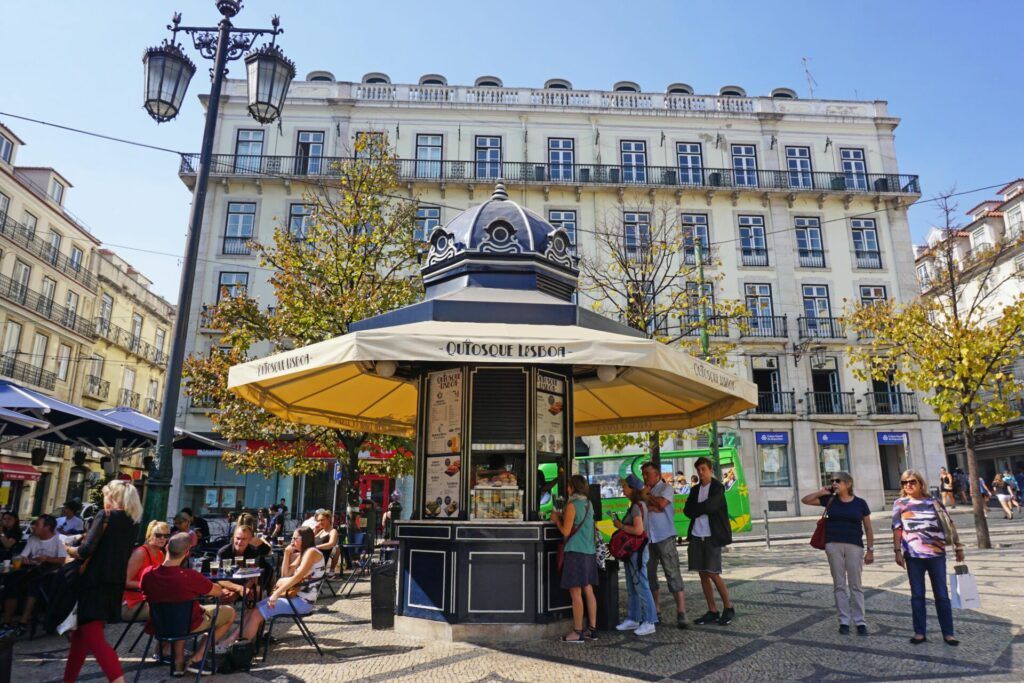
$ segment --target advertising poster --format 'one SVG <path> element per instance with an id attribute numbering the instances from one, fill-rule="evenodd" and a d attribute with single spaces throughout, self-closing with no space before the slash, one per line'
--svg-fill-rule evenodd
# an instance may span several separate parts
<path id="1" fill-rule="evenodd" d="M 426 470 L 425 495 L 423 515 L 425 519 L 453 518 L 458 516 L 460 505 L 459 495 L 461 462 L 461 458 L 455 454 L 450 456 L 435 456 L 426 458 Z"/>
<path id="2" fill-rule="evenodd" d="M 236 506 L 237 498 L 236 499 L 237 490 L 233 488 L 227 488 L 222 490 L 222 507 L 231 509 Z"/>
<path id="3" fill-rule="evenodd" d="M 205 490 L 205 500 L 204 500 L 206 507 L 211 508 L 219 507 L 219 491 L 215 488 L 209 488 Z"/>
<path id="4" fill-rule="evenodd" d="M 564 449 L 564 422 L 565 416 L 564 393 L 564 381 L 538 374 L 537 379 L 536 406 L 536 449 L 541 452 L 562 454 Z"/>
<path id="5" fill-rule="evenodd" d="M 427 453 L 432 454 L 460 453 L 461 449 L 462 423 L 462 373 L 458 368 L 430 374 L 428 384 L 429 397 L 428 410 L 428 442 Z"/>

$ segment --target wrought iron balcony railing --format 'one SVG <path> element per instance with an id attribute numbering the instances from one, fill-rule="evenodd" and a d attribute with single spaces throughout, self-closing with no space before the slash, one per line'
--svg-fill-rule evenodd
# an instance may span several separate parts
<path id="1" fill-rule="evenodd" d="M 0 297 L 17 304 L 57 324 L 86 338 L 93 339 L 96 333 L 93 323 L 67 308 L 13 280 L 6 276 L 0 275 Z"/>
<path id="2" fill-rule="evenodd" d="M 856 402 L 854 392 L 812 392 L 806 392 L 807 409 L 809 414 L 824 415 L 856 415 Z"/>
<path id="3" fill-rule="evenodd" d="M 224 236 L 222 253 L 225 255 L 249 255 L 253 252 L 250 245 L 251 237 L 244 237 Z"/>
<path id="4" fill-rule="evenodd" d="M 54 390 L 57 379 L 56 374 L 29 363 L 16 359 L 13 354 L 2 354 L 0 358 L 0 375 L 13 379 L 19 382 L 30 384 L 48 390 Z"/>
<path id="5" fill-rule="evenodd" d="M 784 314 L 783 316 L 751 316 L 743 318 L 741 322 L 741 336 L 746 337 L 779 337 L 784 338 L 788 336 L 787 323 L 787 318 Z"/>
<path id="6" fill-rule="evenodd" d="M 800 267 L 809 268 L 825 268 L 825 252 L 822 250 L 806 249 L 798 249 L 798 262 Z"/>
<path id="7" fill-rule="evenodd" d="M 162 402 L 153 398 L 147 398 L 144 404 L 144 412 L 153 417 L 159 417 L 162 409 Z"/>
<path id="8" fill-rule="evenodd" d="M 855 250 L 856 268 L 867 269 L 882 269 L 882 262 L 880 252 L 876 250 Z"/>
<path id="9" fill-rule="evenodd" d="M 129 389 L 121 387 L 118 399 L 118 405 L 128 407 L 137 410 L 139 406 L 140 394 Z"/>
<path id="10" fill-rule="evenodd" d="M 917 414 L 917 406 L 915 394 L 911 392 L 865 392 L 868 415 L 902 415 Z"/>
<path id="11" fill-rule="evenodd" d="M 106 400 L 109 394 L 110 382 L 94 375 L 86 375 L 84 391 L 87 396 L 99 400 Z"/>
<path id="12" fill-rule="evenodd" d="M 727 316 L 712 315 L 706 316 L 705 322 L 709 336 L 716 337 L 729 337 L 729 320 Z M 680 334 L 683 336 L 700 336 L 702 325 L 699 314 L 685 314 L 680 317 Z"/>
<path id="13" fill-rule="evenodd" d="M 918 176 L 902 174 L 847 174 L 830 172 L 811 172 L 795 174 L 787 171 L 662 166 L 527 162 L 485 162 L 453 160 L 400 159 L 395 162 L 397 175 L 404 181 L 444 182 L 449 181 L 490 183 L 500 177 L 507 183 L 589 185 L 629 185 L 796 192 L 836 192 L 846 194 L 869 194 L 920 195 Z M 282 177 L 338 176 L 341 165 L 354 160 L 349 157 L 266 156 L 220 154 L 212 156 L 211 174 L 221 176 Z M 179 172 L 182 176 L 196 175 L 199 154 L 182 154 Z"/>
<path id="14" fill-rule="evenodd" d="M 101 317 L 96 320 L 95 327 L 97 334 L 118 346 L 153 364 L 163 367 L 167 362 L 167 355 L 153 345 L 115 324 Z"/>
<path id="15" fill-rule="evenodd" d="M 741 249 L 741 261 L 742 265 L 747 266 L 765 267 L 769 265 L 768 250 L 761 248 L 749 248 L 745 247 Z"/>
<path id="16" fill-rule="evenodd" d="M 775 392 L 758 392 L 758 405 L 750 411 L 757 414 L 795 414 L 795 392 L 791 391 L 779 391 Z"/>
<path id="17" fill-rule="evenodd" d="M 0 213 L 0 233 L 11 242 L 23 248 L 62 274 L 67 276 L 89 289 L 94 291 L 98 283 L 95 275 L 84 267 L 83 263 L 73 261 L 65 255 L 55 250 L 49 242 L 38 239 L 33 230 L 15 220 L 5 213 Z"/>
<path id="18" fill-rule="evenodd" d="M 798 318 L 799 334 L 801 339 L 843 339 L 846 335 L 843 323 L 840 318 L 828 317 L 808 317 L 802 316 Z"/>

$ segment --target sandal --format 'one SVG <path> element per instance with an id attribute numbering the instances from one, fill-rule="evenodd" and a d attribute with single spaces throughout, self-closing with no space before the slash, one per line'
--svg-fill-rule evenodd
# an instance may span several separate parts
<path id="1" fill-rule="evenodd" d="M 570 643 L 579 644 L 585 643 L 584 630 L 576 630 L 574 629 L 573 633 L 577 636 L 574 638 L 569 638 L 570 634 L 567 634 L 561 637 L 561 641 L 566 643 Z"/>
<path id="2" fill-rule="evenodd" d="M 596 627 L 587 627 L 582 633 L 583 638 L 588 641 L 595 641 L 599 639 Z"/>

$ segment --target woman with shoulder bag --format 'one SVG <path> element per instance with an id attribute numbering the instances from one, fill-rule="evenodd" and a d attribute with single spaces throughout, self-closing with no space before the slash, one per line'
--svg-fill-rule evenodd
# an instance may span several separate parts
<path id="1" fill-rule="evenodd" d="M 654 633 L 657 614 L 650 588 L 646 567 L 649 557 L 648 546 L 644 543 L 642 549 L 636 551 L 624 560 L 626 571 L 626 583 L 628 603 L 627 618 L 616 627 L 619 631 L 635 631 L 636 635 L 641 636 Z M 645 523 L 647 516 L 647 506 L 643 499 L 645 495 L 643 482 L 635 474 L 630 474 L 622 482 L 623 493 L 631 502 L 627 515 L 621 520 L 615 519 L 613 523 L 618 530 L 634 536 L 646 537 Z"/>
<path id="2" fill-rule="evenodd" d="M 572 603 L 573 631 L 560 639 L 564 642 L 577 643 L 596 639 L 597 606 L 593 586 L 598 585 L 594 521 L 594 512 L 588 499 L 589 485 L 583 475 L 575 474 L 570 479 L 568 485 L 569 500 L 563 513 L 557 509 L 552 512 L 551 519 L 564 537 L 564 558 L 561 570 L 561 587 L 569 591 Z M 584 629 L 584 601 L 589 625 Z"/>
<path id="3" fill-rule="evenodd" d="M 900 482 L 903 496 L 894 502 L 892 523 L 895 558 L 898 565 L 906 569 L 910 583 L 914 633 L 909 643 L 916 645 L 926 641 L 925 574 L 930 578 L 937 615 L 945 644 L 956 647 L 960 643 L 954 636 L 952 610 L 946 580 L 946 543 L 954 544 L 956 561 L 963 562 L 964 552 L 946 511 L 939 501 L 929 495 L 923 475 L 915 470 L 906 470 L 901 476 Z M 947 538 L 947 525 L 951 538 Z"/>
<path id="4" fill-rule="evenodd" d="M 70 556 L 83 561 L 77 610 L 77 627 L 71 631 L 70 644 L 63 680 L 67 683 L 77 680 L 87 654 L 91 652 L 109 681 L 124 683 L 123 671 L 117 653 L 105 639 L 104 628 L 107 622 L 120 622 L 122 611 L 122 599 L 127 577 L 127 568 L 138 523 L 142 515 L 142 505 L 135 487 L 129 481 L 113 480 L 103 487 L 103 510 L 98 512 L 80 547 L 67 549 Z"/>
<path id="5" fill-rule="evenodd" d="M 807 505 L 819 505 L 825 508 L 825 550 L 833 582 L 835 604 L 839 615 L 839 632 L 847 635 L 850 631 L 851 620 L 856 627 L 857 634 L 865 637 L 868 633 L 865 618 L 864 597 L 861 580 L 864 565 L 874 563 L 873 544 L 874 540 L 869 507 L 865 500 L 854 495 L 854 482 L 852 476 L 845 472 L 837 472 L 832 475 L 830 485 L 804 497 L 801 501 Z M 867 549 L 863 546 L 862 533 L 867 539 Z"/>

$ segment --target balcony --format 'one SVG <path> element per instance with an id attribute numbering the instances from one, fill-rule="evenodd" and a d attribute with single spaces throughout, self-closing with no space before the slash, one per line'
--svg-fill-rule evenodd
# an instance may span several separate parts
<path id="1" fill-rule="evenodd" d="M 795 392 L 792 391 L 784 392 L 758 392 L 758 401 L 757 406 L 750 411 L 755 414 L 769 414 L 773 415 L 784 414 L 795 414 Z"/>
<path id="2" fill-rule="evenodd" d="M 726 316 L 709 315 L 705 317 L 705 322 L 709 336 L 716 337 L 729 337 L 729 320 Z M 685 314 L 680 317 L 680 334 L 683 336 L 700 336 L 702 325 L 699 314 Z"/>
<path id="3" fill-rule="evenodd" d="M 774 338 L 785 338 L 788 336 L 787 323 L 787 316 L 754 316 L 746 317 L 741 320 L 741 337 Z"/>
<path id="4" fill-rule="evenodd" d="M 0 375 L 22 383 L 28 384 L 48 390 L 54 390 L 57 379 L 56 374 L 31 364 L 19 360 L 12 354 L 0 355 Z"/>
<path id="5" fill-rule="evenodd" d="M 876 250 L 858 250 L 855 250 L 856 267 L 862 269 L 882 269 L 882 262 L 880 252 Z"/>
<path id="6" fill-rule="evenodd" d="M 83 267 L 81 263 L 73 261 L 63 254 L 53 249 L 52 245 L 37 238 L 34 232 L 4 213 L 0 213 L 0 234 L 9 241 L 21 247 L 41 260 L 58 272 L 71 278 L 90 290 L 95 291 L 97 284 L 97 280 L 95 275 Z"/>
<path id="7" fill-rule="evenodd" d="M 868 415 L 917 415 L 917 408 L 915 394 L 911 392 L 865 392 Z"/>
<path id="8" fill-rule="evenodd" d="M 85 381 L 84 392 L 86 396 L 97 400 L 104 401 L 108 398 L 110 386 L 110 382 L 94 375 L 85 375 Z"/>
<path id="9" fill-rule="evenodd" d="M 795 192 L 879 195 L 921 195 L 917 175 L 893 174 L 861 174 L 849 177 L 842 174 L 823 172 L 793 174 L 787 171 L 655 166 L 529 162 L 483 162 L 452 160 L 398 159 L 395 171 L 401 181 L 480 183 L 491 184 L 500 177 L 507 184 L 567 185 L 572 186 L 594 185 L 664 187 L 680 189 Z M 214 176 L 265 178 L 339 177 L 341 166 L 356 160 L 352 157 L 259 156 L 220 154 L 212 156 L 210 173 Z M 187 178 L 197 174 L 199 154 L 182 154 L 178 173 Z"/>
<path id="10" fill-rule="evenodd" d="M 125 388 L 121 388 L 118 397 L 118 406 L 128 407 L 136 410 L 139 408 L 140 394 L 129 389 Z"/>
<path id="11" fill-rule="evenodd" d="M 95 328 L 97 334 L 112 343 L 159 367 L 165 367 L 167 362 L 167 356 L 164 352 L 121 327 L 101 317 L 96 319 Z"/>
<path id="12" fill-rule="evenodd" d="M 743 266 L 766 267 L 769 265 L 768 253 L 767 249 L 757 248 L 747 248 L 745 247 L 741 249 L 741 262 Z"/>
<path id="13" fill-rule="evenodd" d="M 225 255 L 249 255 L 253 252 L 250 245 L 251 237 L 243 237 L 223 236 L 223 242 L 222 253 Z"/>
<path id="14" fill-rule="evenodd" d="M 162 409 L 162 402 L 153 398 L 147 398 L 144 405 L 143 412 L 153 417 L 159 417 Z"/>
<path id="15" fill-rule="evenodd" d="M 684 247 L 683 254 L 683 263 L 686 265 L 693 266 L 697 265 L 696 249 L 692 247 Z M 710 252 L 710 248 L 704 248 L 701 253 L 701 263 L 704 265 L 710 265 L 712 262 L 712 255 Z"/>
<path id="16" fill-rule="evenodd" d="M 52 300 L 35 291 L 30 289 L 6 276 L 0 275 L 0 298 L 14 303 L 85 338 L 94 339 L 96 334 L 95 328 L 92 322 L 81 317 L 77 313 L 56 303 Z"/>
<path id="17" fill-rule="evenodd" d="M 856 415 L 856 406 L 855 393 L 851 392 L 806 392 L 806 399 L 808 414 L 819 415 Z"/>
<path id="18" fill-rule="evenodd" d="M 798 318 L 799 333 L 800 339 L 845 339 L 846 335 L 844 326 L 840 318 L 828 317 L 806 317 L 802 316 Z"/>
<path id="19" fill-rule="evenodd" d="M 799 267 L 808 268 L 825 268 L 825 253 L 823 250 L 801 249 L 798 252 L 798 261 Z"/>

